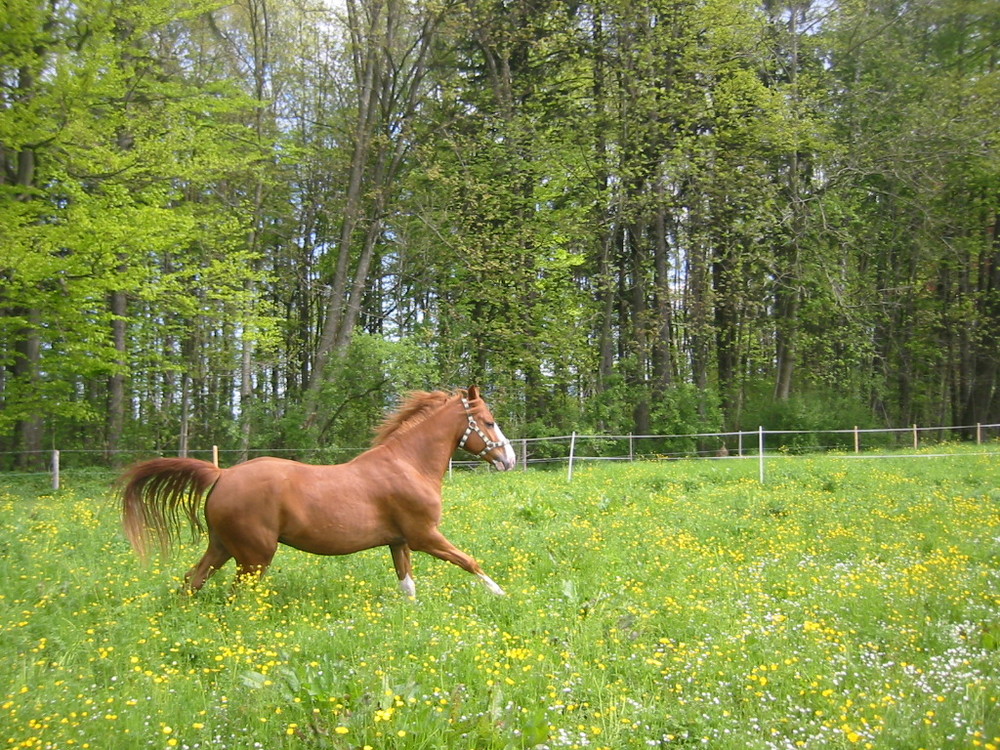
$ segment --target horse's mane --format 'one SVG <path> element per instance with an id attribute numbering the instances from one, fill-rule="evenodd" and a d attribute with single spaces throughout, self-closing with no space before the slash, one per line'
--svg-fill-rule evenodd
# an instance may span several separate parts
<path id="1" fill-rule="evenodd" d="M 428 392 L 422 391 L 413 391 L 406 396 L 397 410 L 389 414 L 377 429 L 372 444 L 374 446 L 381 445 L 392 436 L 408 430 L 425 420 L 435 409 L 451 398 L 452 394 L 441 391 Z"/>

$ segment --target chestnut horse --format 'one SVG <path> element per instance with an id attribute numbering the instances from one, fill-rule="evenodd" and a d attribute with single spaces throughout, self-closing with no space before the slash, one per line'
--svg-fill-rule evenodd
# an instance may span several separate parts
<path id="1" fill-rule="evenodd" d="M 195 592 L 232 557 L 236 559 L 240 576 L 260 576 L 266 571 L 280 543 L 308 552 L 323 555 L 344 555 L 379 546 L 389 546 L 401 589 L 407 596 L 415 596 L 410 555 L 412 549 L 446 560 L 479 577 L 493 594 L 505 594 L 472 557 L 455 547 L 438 529 L 442 511 L 442 480 L 455 449 L 461 448 L 505 471 L 515 466 L 513 449 L 474 385 L 465 392 L 414 392 L 383 422 L 370 449 L 345 464 L 318 466 L 272 457 L 258 458 L 224 469 L 204 461 L 187 458 L 159 458 L 135 464 L 120 477 L 124 531 L 139 557 L 146 558 L 151 535 L 165 553 L 178 536 L 185 516 L 193 532 L 206 529 L 198 511 L 203 502 L 209 540 L 205 555 L 185 576 L 187 588 Z"/>

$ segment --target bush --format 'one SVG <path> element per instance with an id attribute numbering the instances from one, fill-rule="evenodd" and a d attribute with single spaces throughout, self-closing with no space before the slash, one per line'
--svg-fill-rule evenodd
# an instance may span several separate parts
<path id="1" fill-rule="evenodd" d="M 772 395 L 759 392 L 748 400 L 748 405 L 743 414 L 743 429 L 754 429 L 761 425 L 768 431 L 795 431 L 791 433 L 769 436 L 767 440 L 769 449 L 781 449 L 798 452 L 814 449 L 827 448 L 854 449 L 854 434 L 833 432 L 858 427 L 864 429 L 876 427 L 866 406 L 852 397 L 816 392 L 797 394 L 784 401 L 775 400 Z M 874 444 L 887 444 L 892 439 L 888 433 L 866 437 L 866 442 L 870 448 Z"/>

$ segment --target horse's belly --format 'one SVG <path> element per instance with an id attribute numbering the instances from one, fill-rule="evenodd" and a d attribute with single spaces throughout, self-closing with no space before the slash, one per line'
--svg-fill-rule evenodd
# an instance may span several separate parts
<path id="1" fill-rule="evenodd" d="M 303 524 L 292 524 L 285 528 L 279 540 L 284 544 L 311 553 L 325 555 L 345 555 L 379 546 L 387 545 L 399 540 L 399 534 L 377 519 L 354 518 L 349 519 L 327 518 L 314 520 Z"/>
<path id="2" fill-rule="evenodd" d="M 389 545 L 394 540 L 381 536 L 353 537 L 349 539 L 323 538 L 316 535 L 282 537 L 278 540 L 283 544 L 307 552 L 320 555 L 346 555 L 375 547 Z"/>

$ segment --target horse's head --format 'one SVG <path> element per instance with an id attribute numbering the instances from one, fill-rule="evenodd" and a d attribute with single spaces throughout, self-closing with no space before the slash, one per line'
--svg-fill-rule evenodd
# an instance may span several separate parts
<path id="1" fill-rule="evenodd" d="M 516 459 L 512 446 L 497 424 L 488 406 L 481 397 L 478 387 L 472 385 L 468 390 L 468 395 L 462 401 L 468 421 L 468 425 L 458 447 L 482 459 L 491 462 L 500 472 L 514 468 Z"/>

